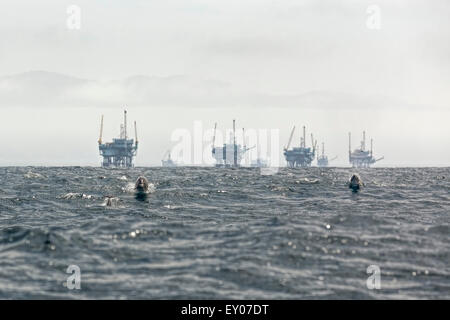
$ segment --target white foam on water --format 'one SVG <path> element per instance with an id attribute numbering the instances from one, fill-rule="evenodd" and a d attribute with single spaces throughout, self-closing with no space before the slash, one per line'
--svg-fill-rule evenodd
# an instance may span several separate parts
<path id="1" fill-rule="evenodd" d="M 136 193 L 135 184 L 131 182 L 128 182 L 123 188 L 122 186 L 122 191 L 126 193 Z M 156 188 L 154 184 L 149 182 L 148 191 L 144 193 L 152 193 L 156 191 Z"/>
<path id="2" fill-rule="evenodd" d="M 311 179 L 307 178 L 303 178 L 301 179 L 296 181 L 297 184 L 315 184 L 319 182 L 319 179 Z"/>
<path id="3" fill-rule="evenodd" d="M 105 198 L 101 206 L 108 207 L 118 207 L 119 204 L 121 200 L 117 197 L 105 197 Z"/>
<path id="4" fill-rule="evenodd" d="M 135 191 L 135 187 L 134 183 L 130 182 L 128 182 L 123 188 L 122 186 L 122 191 L 128 193 L 134 193 Z"/>
<path id="5" fill-rule="evenodd" d="M 86 194 L 82 193 L 68 193 L 66 194 L 61 196 L 58 198 L 67 199 L 92 199 L 95 198 L 91 195 Z"/>
<path id="6" fill-rule="evenodd" d="M 31 171 L 28 171 L 25 175 L 24 173 L 24 177 L 29 179 L 38 178 L 44 178 L 44 176 L 38 173 L 35 173 Z"/>

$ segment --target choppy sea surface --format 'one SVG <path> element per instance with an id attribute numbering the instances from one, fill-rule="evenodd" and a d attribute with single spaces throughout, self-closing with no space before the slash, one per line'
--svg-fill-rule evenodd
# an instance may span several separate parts
<path id="1" fill-rule="evenodd" d="M 348 168 L 332 168 L 282 169 L 271 176 L 257 168 L 222 169 L 212 168 L 135 168 L 128 170 L 112 170 L 88 167 L 2 167 L 0 174 L 0 299 L 450 299 L 450 168 L 377 168 L 357 170 Z M 143 174 L 153 185 L 147 197 L 136 197 L 133 191 L 134 181 Z M 67 288 L 67 267 L 74 264 L 80 268 L 80 290 Z M 365 183 L 365 189 L 355 194 L 347 188 L 346 183 L 353 172 L 358 172 Z M 380 289 L 369 289 L 367 268 L 373 264 L 380 269 Z M 115 198 L 107 206 L 106 195 Z"/>

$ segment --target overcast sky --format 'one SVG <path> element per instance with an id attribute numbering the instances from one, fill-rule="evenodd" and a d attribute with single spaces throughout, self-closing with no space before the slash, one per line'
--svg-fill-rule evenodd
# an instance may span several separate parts
<path id="1" fill-rule="evenodd" d="M 336 165 L 347 165 L 347 131 L 355 132 L 354 147 L 361 131 L 366 129 L 375 142 L 375 153 L 386 157 L 379 165 L 396 166 L 448 166 L 450 162 L 450 127 L 450 4 L 449 0 L 417 1 L 375 1 L 225 0 L 164 0 L 40 1 L 2 0 L 0 6 L 0 77 L 13 76 L 14 82 L 5 77 L 0 84 L 0 106 L 2 114 L 0 165 L 98 165 L 100 161 L 96 144 L 100 114 L 105 114 L 105 138 L 110 139 L 118 133 L 122 105 L 128 101 L 129 118 L 138 120 L 141 144 L 136 165 L 158 165 L 165 151 L 171 146 L 170 135 L 178 127 L 192 130 L 193 120 L 201 120 L 208 129 L 217 121 L 221 128 L 230 127 L 231 119 L 237 118 L 239 127 L 280 129 L 280 148 L 285 144 L 292 126 L 305 124 L 320 141 L 325 141 L 329 156 L 339 155 Z M 39 70 L 95 81 L 95 86 L 73 91 L 56 106 L 40 98 L 30 87 L 34 83 L 23 85 L 17 74 Z M 141 93 L 146 96 L 138 101 L 128 97 L 137 94 L 120 81 L 136 75 L 143 75 L 160 79 L 182 76 L 189 80 L 165 85 L 160 95 Z M 81 29 L 69 29 L 67 8 L 76 4 L 81 10 Z M 380 10 L 379 30 L 368 27 L 368 20 L 374 17 L 368 10 L 371 5 Z M 287 97 L 307 95 L 307 99 L 285 101 Z M 11 92 L 30 100 L 12 99 Z M 210 95 L 217 85 L 221 93 Z M 182 95 L 183 89 L 196 97 Z M 118 86 L 111 86 L 111 81 L 119 81 Z M 47 87 L 50 93 L 53 86 L 51 82 Z"/>

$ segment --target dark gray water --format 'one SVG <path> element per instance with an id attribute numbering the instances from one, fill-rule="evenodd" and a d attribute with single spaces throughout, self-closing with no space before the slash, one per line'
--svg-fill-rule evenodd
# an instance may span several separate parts
<path id="1" fill-rule="evenodd" d="M 358 171 L 367 186 L 361 193 L 354 194 L 344 185 L 354 170 L 350 169 L 283 169 L 278 174 L 265 176 L 255 169 L 175 168 L 137 168 L 130 170 L 111 170 L 75 167 L 57 168 L 9 167 L 0 169 L 0 299 L 77 298 L 101 299 L 112 298 L 176 299 L 180 298 L 219 299 L 345 299 L 450 298 L 450 168 L 369 169 Z M 139 175 L 145 175 L 154 186 L 154 191 L 145 199 L 136 199 L 129 187 Z M 68 265 L 78 265 L 81 271 L 81 290 L 69 290 L 66 285 Z M 365 271 L 369 265 L 378 265 L 381 271 L 381 289 L 369 290 L 365 282 L 369 276 Z M 103 206 L 106 194 L 119 198 L 112 206 Z"/>

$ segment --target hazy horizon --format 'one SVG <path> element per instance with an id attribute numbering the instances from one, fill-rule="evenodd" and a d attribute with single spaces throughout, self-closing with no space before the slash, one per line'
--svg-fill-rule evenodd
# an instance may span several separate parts
<path id="1" fill-rule="evenodd" d="M 204 129 L 211 129 L 216 121 L 220 130 L 230 129 L 232 119 L 236 119 L 238 128 L 279 130 L 280 165 L 284 165 L 281 149 L 287 142 L 292 126 L 306 126 L 308 134 L 312 132 L 320 145 L 324 142 L 328 158 L 339 157 L 331 166 L 348 167 L 348 131 L 353 134 L 352 149 L 359 144 L 362 131 L 366 129 L 368 140 L 373 137 L 375 157 L 386 157 L 373 167 L 450 166 L 450 150 L 445 147 L 450 138 L 450 91 L 448 87 L 450 80 L 450 3 L 446 1 L 344 1 L 337 3 L 330 1 L 208 1 L 204 0 L 152 2 L 136 0 L 126 2 L 114 1 L 43 1 L 38 3 L 6 0 L 0 6 L 6 14 L 0 21 L 0 107 L 4 121 L 0 129 L 0 166 L 29 165 L 101 165 L 97 142 L 101 114 L 105 116 L 104 142 L 118 136 L 123 108 L 127 107 L 130 127 L 134 119 L 138 124 L 139 148 L 135 166 L 158 166 L 167 150 L 174 145 L 171 136 L 175 130 L 183 128 L 192 132 L 194 121 L 201 121 Z M 67 24 L 70 4 L 80 8 L 80 28 L 70 29 Z M 367 24 L 373 14 L 373 4 L 379 11 L 379 28 L 371 28 Z M 298 144 L 300 134 L 297 130 L 293 144 Z"/>

